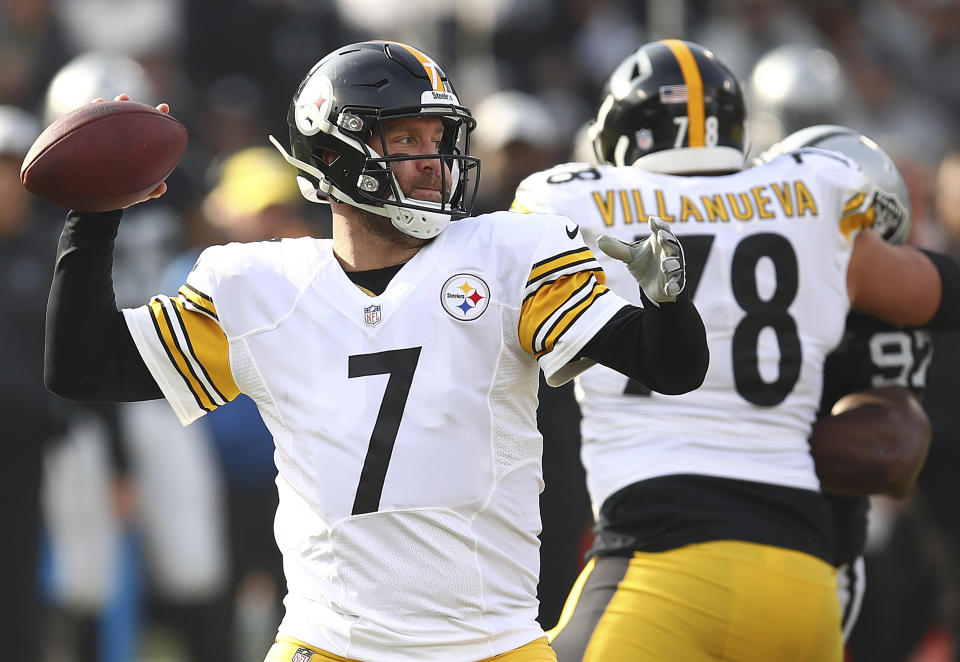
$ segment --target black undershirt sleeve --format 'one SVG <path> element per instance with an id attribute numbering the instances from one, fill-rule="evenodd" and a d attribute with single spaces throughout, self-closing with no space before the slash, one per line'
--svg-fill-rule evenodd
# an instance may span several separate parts
<path id="1" fill-rule="evenodd" d="M 586 357 L 615 370 L 662 394 L 677 395 L 696 389 L 703 383 L 709 361 L 709 354 L 703 322 L 698 312 L 686 293 L 681 294 L 676 302 L 661 304 L 658 308 L 640 292 L 645 307 L 625 306 L 616 313 L 584 347 L 577 358 Z"/>
<path id="2" fill-rule="evenodd" d="M 934 330 L 952 330 L 960 328 L 960 265 L 952 258 L 946 255 L 927 250 L 921 249 L 933 263 L 937 269 L 941 278 L 942 290 L 940 305 L 933 318 L 928 322 L 927 327 Z"/>
<path id="3" fill-rule="evenodd" d="M 117 309 L 112 280 L 113 250 L 122 214 L 119 210 L 97 214 L 69 212 L 60 240 L 46 316 L 44 380 L 48 389 L 62 397 L 83 402 L 116 402 L 158 399 L 164 397 L 140 355 L 121 312 Z"/>

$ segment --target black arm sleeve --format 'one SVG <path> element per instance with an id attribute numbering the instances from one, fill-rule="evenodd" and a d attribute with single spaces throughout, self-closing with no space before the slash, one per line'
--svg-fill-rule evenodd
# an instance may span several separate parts
<path id="1" fill-rule="evenodd" d="M 625 305 L 585 346 L 578 357 L 585 357 L 618 371 L 660 393 L 674 395 L 694 390 L 703 383 L 709 361 L 709 354 L 703 322 L 698 312 L 686 293 L 680 295 L 676 302 L 662 304 L 658 307 L 647 299 L 641 291 L 641 298 L 646 308 Z"/>
<path id="2" fill-rule="evenodd" d="M 920 249 L 933 263 L 941 276 L 942 289 L 940 305 L 934 316 L 927 325 L 930 329 L 939 330 L 952 330 L 960 328 L 960 263 L 948 256 L 928 250 Z"/>
<path id="3" fill-rule="evenodd" d="M 60 240 L 52 284 L 48 301 L 46 322 L 44 380 L 48 389 L 65 398 L 85 402 L 113 402 L 158 399 L 163 395 L 141 357 L 121 312 L 117 310 L 112 281 L 113 248 L 122 215 L 121 210 L 96 214 L 69 213 Z"/>

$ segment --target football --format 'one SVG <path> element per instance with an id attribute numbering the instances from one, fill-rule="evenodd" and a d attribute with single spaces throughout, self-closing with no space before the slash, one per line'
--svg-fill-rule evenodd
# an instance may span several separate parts
<path id="1" fill-rule="evenodd" d="M 180 121 L 151 106 L 129 101 L 91 103 L 75 109 L 54 122 L 38 137 L 25 157 L 20 172 L 21 182 L 29 191 L 59 206 L 79 211 L 96 212 L 123 208 L 143 199 L 168 177 L 181 160 L 187 145 L 187 131 Z"/>

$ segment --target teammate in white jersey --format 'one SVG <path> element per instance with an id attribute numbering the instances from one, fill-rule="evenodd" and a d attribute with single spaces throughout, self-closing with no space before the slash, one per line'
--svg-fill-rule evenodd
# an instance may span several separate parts
<path id="1" fill-rule="evenodd" d="M 820 150 L 778 157 L 765 166 L 744 170 L 745 111 L 739 82 L 711 51 L 690 42 L 667 40 L 647 44 L 624 60 L 611 75 L 592 130 L 599 164 L 573 163 L 532 175 L 518 187 L 515 210 L 564 213 L 579 224 L 588 245 L 605 246 L 616 239 L 596 239 L 601 232 L 620 240 L 623 252 L 642 253 L 648 214 L 660 216 L 680 240 L 687 260 L 686 287 L 706 322 L 711 361 L 704 385 L 694 392 L 667 398 L 598 365 L 578 377 L 582 422 L 582 456 L 598 526 L 595 546 L 550 638 L 562 662 L 647 660 L 840 661 L 842 646 L 828 507 L 820 489 L 808 440 L 820 401 L 824 358 L 839 341 L 850 308 L 899 324 L 957 324 L 958 266 L 904 247 L 887 244 L 874 232 L 860 232 L 874 221 L 873 197 L 858 166 L 844 156 Z M 613 289 L 628 298 L 634 296 L 630 271 L 598 254 Z"/>
<path id="2" fill-rule="evenodd" d="M 556 659 L 536 621 L 541 441 L 535 421 L 539 369 L 556 386 L 599 361 L 661 392 L 681 393 L 700 386 L 708 363 L 704 327 L 689 298 L 678 294 L 684 277 L 683 256 L 671 232 L 656 224 L 649 248 L 657 258 L 639 273 L 656 307 L 640 309 L 606 288 L 604 273 L 571 221 L 553 215 L 523 216 L 506 211 L 470 218 L 479 165 L 467 150 L 473 120 L 440 67 L 423 52 L 402 43 L 375 41 L 344 46 L 321 60 L 302 81 L 289 110 L 291 153 L 272 140 L 296 168 L 304 196 L 333 205 L 333 238 L 222 245 L 205 250 L 177 297 L 157 296 L 145 307 L 118 312 L 113 302 L 108 263 L 122 212 L 69 215 L 61 241 L 48 312 L 46 381 L 52 390 L 85 401 L 165 397 L 185 424 L 244 392 L 255 401 L 275 440 L 280 501 L 275 528 L 287 579 L 286 612 L 268 662 L 339 660 L 535 661 Z"/>

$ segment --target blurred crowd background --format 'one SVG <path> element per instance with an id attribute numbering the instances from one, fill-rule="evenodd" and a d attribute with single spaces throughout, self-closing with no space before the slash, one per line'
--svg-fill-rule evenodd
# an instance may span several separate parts
<path id="1" fill-rule="evenodd" d="M 47 394 L 41 381 L 43 309 L 63 212 L 28 196 L 17 179 L 21 158 L 42 128 L 79 104 L 125 92 L 143 103 L 167 102 L 191 134 L 188 150 L 164 197 L 128 211 L 119 238 L 114 277 L 120 306 L 138 306 L 157 292 L 174 293 L 201 249 L 215 243 L 329 233 L 329 210 L 301 200 L 292 172 L 266 140 L 270 133 L 287 142 L 287 107 L 298 83 L 319 57 L 344 44 L 377 37 L 411 43 L 439 61 L 478 120 L 472 149 L 483 161 L 478 212 L 506 209 L 521 178 L 557 162 L 593 159 L 583 134 L 607 74 L 629 53 L 648 40 L 677 36 L 709 46 L 743 82 L 750 115 L 751 156 L 798 128 L 817 123 L 846 124 L 870 136 L 895 157 L 910 187 L 913 222 L 910 242 L 960 256 L 960 0 L 52 0 L 0 0 L 0 278 L 8 299 L 0 322 L 5 364 L 0 372 L 0 533 L 4 538 L 0 577 L 0 646 L 28 638 L 19 659 L 58 662 L 262 661 L 282 612 L 283 578 L 271 531 L 275 496 L 271 441 L 251 404 L 243 399 L 183 429 L 163 401 L 106 407 L 72 405 Z M 927 662 L 960 659 L 960 531 L 954 509 L 960 495 L 960 333 L 936 334 L 925 402 L 935 437 L 916 492 L 904 501 L 876 500 L 871 515 L 866 603 L 849 649 L 853 662 Z M 539 421 L 546 440 L 541 624 L 552 628 L 590 542 L 592 520 L 578 457 L 577 414 L 570 386 L 543 390 Z"/>

